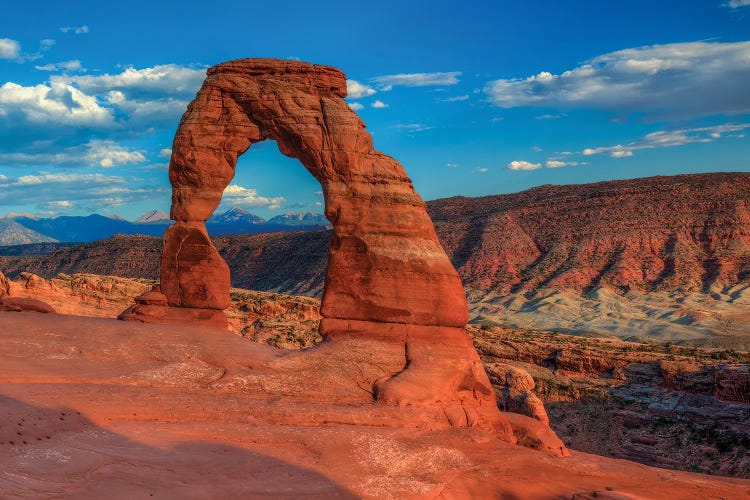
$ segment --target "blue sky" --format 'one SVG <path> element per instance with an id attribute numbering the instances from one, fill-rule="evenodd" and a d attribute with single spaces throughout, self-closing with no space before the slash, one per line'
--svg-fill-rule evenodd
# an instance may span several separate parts
<path id="1" fill-rule="evenodd" d="M 561 184 L 695 172 L 750 170 L 750 0 L 479 2 L 409 1 L 354 2 L 138 2 L 69 1 L 3 2 L 0 23 L 0 213 L 28 212 L 43 216 L 103 213 L 135 218 L 150 208 L 169 209 L 167 166 L 172 137 L 182 112 L 201 84 L 205 68 L 226 60 L 247 57 L 291 58 L 335 66 L 348 73 L 351 105 L 366 122 L 378 149 L 401 161 L 424 199 L 513 192 L 543 184 Z M 223 206 L 239 205 L 266 218 L 287 211 L 322 211 L 319 185 L 296 160 L 282 156 L 272 141 L 254 145 L 241 159 Z"/>

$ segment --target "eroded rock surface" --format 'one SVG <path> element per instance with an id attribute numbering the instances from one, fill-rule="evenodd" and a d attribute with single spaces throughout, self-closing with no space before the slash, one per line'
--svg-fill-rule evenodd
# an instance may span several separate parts
<path id="1" fill-rule="evenodd" d="M 391 367 L 375 379 L 364 378 L 364 388 L 377 400 L 399 405 L 419 404 L 445 407 L 445 418 L 454 426 L 488 427 L 512 440 L 510 426 L 497 409 L 493 390 L 478 356 L 464 330 L 468 317 L 466 298 L 457 273 L 443 250 L 425 207 L 402 166 L 396 160 L 375 150 L 364 123 L 346 103 L 346 76 L 338 69 L 299 62 L 264 59 L 245 59 L 224 63 L 208 70 L 205 82 L 183 117 L 174 139 L 170 164 L 170 181 L 173 187 L 171 217 L 177 222 L 165 232 L 161 271 L 161 290 L 169 306 L 157 306 L 141 303 L 123 314 L 120 319 L 194 321 L 196 315 L 229 307 L 230 280 L 228 268 L 206 233 L 205 222 L 219 205 L 223 192 L 233 178 L 237 158 L 256 142 L 275 139 L 282 153 L 298 159 L 322 185 L 326 215 L 333 225 L 321 312 L 320 333 L 329 341 L 308 356 L 318 356 L 324 350 L 348 349 L 349 342 L 378 342 L 383 353 L 393 353 L 386 366 Z M 365 360 L 351 357 L 351 365 L 358 368 Z"/>
<path id="2" fill-rule="evenodd" d="M 26 312 L 49 313 L 56 313 L 55 309 L 45 302 L 35 299 L 30 298 L 14 297 L 5 296 L 7 297 L 0 298 L 0 311 L 9 312 Z"/>
<path id="3" fill-rule="evenodd" d="M 536 331 L 524 331 L 498 328 L 482 329 L 471 327 L 474 340 L 502 402 L 506 402 L 508 366 L 520 369 L 532 376 L 510 376 L 517 393 L 529 388 L 544 402 L 552 427 L 566 445 L 573 449 L 635 461 L 655 466 L 750 478 L 750 354 L 730 350 L 659 346 L 618 341 L 613 339 L 593 339 Z"/>
<path id="4" fill-rule="evenodd" d="M 184 115 L 174 141 L 169 173 L 173 188 L 172 216 L 178 223 L 166 237 L 167 245 L 162 262 L 162 287 L 171 305 L 224 309 L 228 305 L 229 283 L 219 283 L 223 290 L 197 299 L 193 288 L 210 288 L 216 275 L 198 276 L 180 266 L 182 255 L 205 251 L 202 269 L 223 275 L 220 258 L 215 260 L 212 242 L 201 240 L 201 227 L 219 204 L 224 190 L 233 179 L 236 159 L 254 143 L 267 139 L 276 140 L 282 153 L 298 159 L 322 185 L 327 216 L 335 228 L 329 247 L 329 263 L 321 312 L 325 318 L 454 327 L 463 327 L 468 319 L 464 295 L 457 273 L 441 248 L 425 206 L 399 162 L 375 150 L 363 123 L 344 101 L 346 83 L 344 74 L 333 68 L 292 61 L 247 59 L 222 64 L 210 69 L 204 85 Z M 182 248 L 178 242 L 190 238 L 191 248 Z"/>
<path id="5" fill-rule="evenodd" d="M 10 282 L 2 272 L 0 272 L 0 297 L 7 296 L 5 295 L 10 295 L 11 289 L 11 287 Z"/>

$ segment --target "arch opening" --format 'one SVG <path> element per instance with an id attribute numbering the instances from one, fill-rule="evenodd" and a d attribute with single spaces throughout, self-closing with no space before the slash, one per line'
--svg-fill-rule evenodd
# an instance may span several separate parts
<path id="1" fill-rule="evenodd" d="M 219 252 L 229 263 L 231 285 L 237 288 L 302 295 L 321 298 L 328 259 L 327 248 L 331 225 L 323 214 L 323 198 L 320 184 L 296 159 L 282 155 L 273 139 L 253 144 L 238 160 L 234 177 L 222 195 L 220 205 L 206 223 L 208 233 Z M 272 235 L 257 236 L 258 233 L 280 233 Z"/>

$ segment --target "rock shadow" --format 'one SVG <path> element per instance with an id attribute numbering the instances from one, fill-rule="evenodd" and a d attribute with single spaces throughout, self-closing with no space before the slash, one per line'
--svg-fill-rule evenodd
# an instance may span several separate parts
<path id="1" fill-rule="evenodd" d="M 315 471 L 265 455 L 219 442 L 184 442 L 168 448 L 152 447 L 96 425 L 74 409 L 35 406 L 0 394 L 0 481 L 0 498 L 59 498 L 63 497 L 90 498 L 332 498 L 350 499 L 359 497 L 339 484 Z"/>

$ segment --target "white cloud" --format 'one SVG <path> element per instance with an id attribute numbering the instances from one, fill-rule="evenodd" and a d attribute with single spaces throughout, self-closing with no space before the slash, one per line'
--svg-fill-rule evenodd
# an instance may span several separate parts
<path id="1" fill-rule="evenodd" d="M 164 123 L 175 122 L 185 111 L 189 102 L 187 99 L 183 100 L 173 98 L 169 96 L 164 97 L 154 96 L 141 99 L 131 98 L 127 97 L 125 93 L 115 90 L 107 93 L 104 99 L 109 105 L 125 113 L 127 121 L 133 124 L 145 124 L 152 126 Z"/>
<path id="2" fill-rule="evenodd" d="M 681 117 L 717 114 L 734 114 L 750 112 L 750 93 L 746 89 L 750 76 L 750 42 L 719 43 L 715 42 L 692 42 L 649 46 L 627 49 L 598 56 L 582 65 L 558 75 L 545 72 L 523 79 L 502 79 L 489 82 L 484 89 L 494 104 L 503 108 L 526 106 L 570 108 L 593 108 L 620 111 L 639 111 L 660 117 Z"/>
<path id="3" fill-rule="evenodd" d="M 376 90 L 370 87 L 355 80 L 346 80 L 347 92 L 347 97 L 353 99 L 358 99 L 364 97 L 370 96 L 376 93 Z"/>
<path id="4" fill-rule="evenodd" d="M 353 103 L 348 103 L 349 107 L 353 110 L 356 111 L 364 109 L 365 107 L 363 104 L 355 102 L 351 102 Z"/>
<path id="5" fill-rule="evenodd" d="M 433 129 L 434 127 L 422 124 L 416 123 L 411 124 L 400 124 L 395 127 L 401 129 L 411 132 L 421 132 Z"/>
<path id="6" fill-rule="evenodd" d="M 172 149 L 170 148 L 163 148 L 165 149 L 161 149 L 159 153 L 159 157 L 166 158 L 170 158 L 172 153 Z"/>
<path id="7" fill-rule="evenodd" d="M 394 86 L 420 87 L 424 86 L 453 85 L 459 83 L 458 77 L 462 72 L 435 72 L 433 73 L 395 74 L 382 76 L 371 79 L 380 89 L 385 91 L 390 90 Z"/>
<path id="8" fill-rule="evenodd" d="M 488 168 L 481 167 L 477 167 L 472 170 L 472 173 L 476 174 L 479 173 L 486 173 L 488 170 Z"/>
<path id="9" fill-rule="evenodd" d="M 585 165 L 585 162 L 569 161 L 562 161 L 560 160 L 550 159 L 546 161 L 545 166 L 548 168 L 558 168 L 570 166 L 574 166 Z"/>
<path id="10" fill-rule="evenodd" d="M 146 159 L 142 151 L 129 150 L 110 140 L 99 140 L 95 141 L 90 141 L 87 146 L 88 150 L 85 155 L 85 163 L 89 165 L 97 165 L 104 168 L 108 168 L 121 165 L 144 163 Z"/>
<path id="11" fill-rule="evenodd" d="M 247 188 L 234 184 L 230 184 L 224 191 L 223 198 L 229 205 L 250 206 L 264 206 L 270 209 L 276 209 L 280 208 L 281 204 L 286 201 L 284 197 L 266 197 L 258 195 L 257 189 Z"/>
<path id="12" fill-rule="evenodd" d="M 625 145 L 618 145 L 605 147 L 587 148 L 582 151 L 583 155 L 588 156 L 602 154 L 607 154 L 614 158 L 633 157 L 633 152 L 637 150 L 680 146 L 693 143 L 707 143 L 725 137 L 742 137 L 741 131 L 750 128 L 750 124 L 727 124 L 715 126 L 652 132 L 638 140 Z"/>
<path id="13" fill-rule="evenodd" d="M 543 151 L 544 150 L 540 147 L 535 145 L 536 146 L 532 146 L 531 150 L 532 148 L 533 151 L 538 153 L 539 152 Z"/>
<path id="14" fill-rule="evenodd" d="M 89 28 L 86 24 L 81 26 L 73 26 L 61 27 L 60 30 L 61 32 L 66 33 L 71 32 L 77 35 L 89 33 Z"/>
<path id="15" fill-rule="evenodd" d="M 15 127 L 24 122 L 36 125 L 48 124 L 52 123 L 60 125 L 107 127 L 112 124 L 114 120 L 112 109 L 101 107 L 96 98 L 86 94 L 74 87 L 56 80 L 49 85 L 41 84 L 27 88 L 9 81 L 0 87 L 0 119 L 8 117 Z"/>
<path id="16" fill-rule="evenodd" d="M 383 102 L 379 100 L 375 100 L 371 105 L 372 108 L 381 109 L 386 108 L 389 106 Z"/>
<path id="17" fill-rule="evenodd" d="M 58 201 L 51 201 L 46 203 L 47 206 L 51 209 L 69 209 L 73 207 L 73 204 L 68 200 L 60 200 Z"/>
<path id="18" fill-rule="evenodd" d="M 461 95 L 459 96 L 451 97 L 443 99 L 439 99 L 439 101 L 444 102 L 459 102 L 468 100 L 471 97 L 468 95 Z"/>
<path id="19" fill-rule="evenodd" d="M 35 69 L 45 71 L 68 71 L 73 72 L 84 71 L 81 64 L 79 60 L 72 60 L 40 66 L 35 66 Z"/>
<path id="20" fill-rule="evenodd" d="M 40 173 L 42 174 L 25 175 L 13 180 L 9 180 L 8 186 L 21 186 L 54 184 L 77 183 L 91 181 L 95 181 L 101 184 L 122 184 L 125 182 L 123 178 L 118 176 L 106 176 L 102 174 L 57 173 L 59 174 Z"/>
<path id="21" fill-rule="evenodd" d="M 128 95 L 155 93 L 165 96 L 173 96 L 177 95 L 193 97 L 200 87 L 205 77 L 206 72 L 202 69 L 194 69 L 172 64 L 169 64 L 140 69 L 129 67 L 118 74 L 63 76 L 53 77 L 53 80 L 58 80 L 68 84 L 73 84 L 86 93 L 101 94 L 115 90 L 121 91 Z"/>
<path id="22" fill-rule="evenodd" d="M 200 86 L 206 71 L 173 65 L 162 65 L 143 69 L 128 68 L 117 74 L 91 75 L 75 75 L 63 74 L 51 76 L 47 83 L 29 86 L 8 82 L 0 87 L 0 140 L 4 149 L 13 148 L 20 150 L 22 142 L 30 143 L 48 139 L 63 141 L 83 130 L 109 133 L 109 138 L 115 133 L 130 135 L 147 133 L 163 127 L 175 125 Z M 77 60 L 39 67 L 46 70 L 77 67 Z"/>
<path id="23" fill-rule="evenodd" d="M 553 120 L 563 118 L 567 116 L 565 113 L 561 113 L 557 114 L 545 114 L 534 117 L 539 120 Z"/>
<path id="24" fill-rule="evenodd" d="M 0 178 L 0 206 L 36 205 L 37 212 L 50 215 L 59 210 L 67 210 L 75 205 L 86 211 L 97 211 L 138 201 L 156 199 L 168 195 L 168 189 L 160 186 L 132 186 L 133 182 L 118 176 L 109 176 L 101 174 L 57 173 L 40 172 L 15 178 Z"/>
<path id="25" fill-rule="evenodd" d="M 610 147 L 588 148 L 584 149 L 583 155 L 587 156 L 601 154 L 605 153 L 609 155 L 614 158 L 618 158 L 633 157 L 633 151 L 631 147 L 627 147 L 622 145 L 616 145 Z"/>
<path id="26" fill-rule="evenodd" d="M 15 59 L 19 57 L 20 53 L 20 43 L 14 40 L 6 38 L 0 38 L 0 59 Z"/>
<path id="27" fill-rule="evenodd" d="M 41 39 L 39 43 L 41 50 L 48 50 L 55 45 L 56 45 L 56 40 L 52 39 Z"/>
<path id="28" fill-rule="evenodd" d="M 542 165 L 539 163 L 533 163 L 526 161 L 520 161 L 511 161 L 507 166 L 508 170 L 519 171 L 527 171 L 534 170 L 542 168 Z"/>
<path id="29" fill-rule="evenodd" d="M 446 167 L 451 168 L 457 168 L 458 166 L 458 164 L 454 163 L 446 163 Z"/>
<path id="30" fill-rule="evenodd" d="M 17 166 L 22 165 L 87 166 L 96 166 L 107 168 L 124 165 L 144 163 L 146 159 L 142 151 L 128 149 L 110 140 L 92 140 L 84 145 L 71 147 L 52 153 L 27 153 L 23 152 L 11 153 L 0 153 L 0 164 Z"/>
<path id="31" fill-rule="evenodd" d="M 743 7 L 750 6 L 750 0 L 731 0 L 726 4 L 725 5 L 733 9 Z"/>

